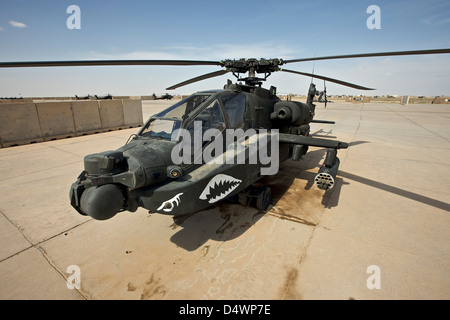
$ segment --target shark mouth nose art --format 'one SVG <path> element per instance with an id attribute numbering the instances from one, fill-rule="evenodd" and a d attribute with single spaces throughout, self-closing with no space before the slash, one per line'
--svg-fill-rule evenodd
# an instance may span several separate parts
<path id="1" fill-rule="evenodd" d="M 204 200 L 208 200 L 209 203 L 214 203 L 223 199 L 227 196 L 241 184 L 242 180 L 237 179 L 231 176 L 223 174 L 218 174 L 212 178 L 207 185 L 201 194 L 199 199 Z"/>

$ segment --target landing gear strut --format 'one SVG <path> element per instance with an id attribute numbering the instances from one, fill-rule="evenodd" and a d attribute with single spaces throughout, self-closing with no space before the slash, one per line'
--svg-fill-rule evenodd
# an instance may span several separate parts
<path id="1" fill-rule="evenodd" d="M 245 191 L 238 194 L 238 202 L 242 205 L 246 206 L 251 204 L 252 200 L 255 199 L 255 205 L 257 209 L 262 210 L 267 210 L 271 203 L 272 198 L 271 195 L 271 188 L 267 186 L 256 187 L 252 186 Z"/>

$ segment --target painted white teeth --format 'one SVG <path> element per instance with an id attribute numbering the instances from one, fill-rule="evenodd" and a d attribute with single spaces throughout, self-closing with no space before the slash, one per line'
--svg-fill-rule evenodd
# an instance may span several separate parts
<path id="1" fill-rule="evenodd" d="M 218 174 L 211 179 L 201 194 L 199 199 L 203 200 L 207 200 L 207 196 L 211 195 L 211 191 L 215 189 L 216 187 L 225 183 L 229 184 L 231 186 L 227 190 L 218 195 L 213 198 L 209 199 L 208 203 L 214 203 L 224 198 L 228 195 L 239 186 L 242 181 L 231 176 L 223 174 Z"/>

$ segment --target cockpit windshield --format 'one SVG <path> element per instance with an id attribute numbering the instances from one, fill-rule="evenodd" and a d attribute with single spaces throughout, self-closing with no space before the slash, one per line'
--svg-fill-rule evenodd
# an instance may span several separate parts
<path id="1" fill-rule="evenodd" d="M 211 96 L 209 95 L 193 95 L 185 99 L 157 114 L 153 117 L 160 118 L 171 118 L 182 119 L 199 106 L 205 100 Z"/>
<path id="2" fill-rule="evenodd" d="M 157 137 L 169 140 L 171 140 L 172 132 L 180 128 L 183 120 L 195 109 L 202 104 L 205 100 L 209 98 L 211 94 L 195 94 L 181 101 L 159 113 L 151 117 L 149 120 L 141 130 L 138 135 L 146 137 Z"/>

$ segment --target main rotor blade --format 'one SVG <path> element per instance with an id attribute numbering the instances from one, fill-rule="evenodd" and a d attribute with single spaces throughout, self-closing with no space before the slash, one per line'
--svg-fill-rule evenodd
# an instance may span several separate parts
<path id="1" fill-rule="evenodd" d="M 217 71 L 199 76 L 185 81 L 177 84 L 170 87 L 166 88 L 166 90 L 172 90 L 177 88 L 183 86 L 199 81 L 214 77 L 223 75 L 229 72 L 228 70 L 221 70 Z"/>
<path id="2" fill-rule="evenodd" d="M 371 53 L 358 54 L 342 55 L 331 56 L 317 57 L 307 58 L 288 60 L 284 60 L 283 63 L 288 63 L 301 62 L 321 60 L 341 59 L 350 58 L 372 57 L 391 56 L 414 55 L 438 54 L 450 53 L 450 49 L 433 49 L 431 50 L 424 50 L 402 51 L 391 52 Z"/>
<path id="3" fill-rule="evenodd" d="M 133 66 L 156 65 L 181 66 L 204 65 L 221 65 L 221 61 L 204 61 L 182 60 L 81 60 L 77 61 L 40 61 L 18 62 L 0 62 L 0 68 L 34 67 L 59 67 L 82 66 Z"/>
<path id="4" fill-rule="evenodd" d="M 369 88 L 358 85 L 335 79 L 310 73 L 306 73 L 302 72 L 289 70 L 280 68 L 280 71 L 282 71 L 295 74 L 311 77 L 324 80 L 335 83 L 345 86 L 361 90 L 374 90 L 376 89 L 370 88 Z"/>

